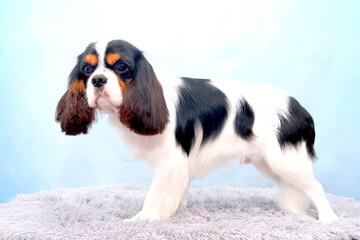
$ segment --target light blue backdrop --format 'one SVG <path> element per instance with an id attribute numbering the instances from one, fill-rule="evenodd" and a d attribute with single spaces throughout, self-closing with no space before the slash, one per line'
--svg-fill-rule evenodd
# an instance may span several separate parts
<path id="1" fill-rule="evenodd" d="M 30 193 L 64 187 L 78 187 L 117 184 L 128 182 L 151 184 L 152 170 L 144 164 L 129 159 L 126 150 L 106 123 L 106 117 L 101 117 L 87 136 L 66 137 L 54 120 L 54 113 L 58 100 L 66 89 L 67 78 L 78 56 L 88 44 L 101 39 L 126 39 L 144 51 L 146 56 L 155 67 L 181 76 L 202 77 L 221 77 L 269 83 L 291 93 L 309 110 L 316 122 L 318 159 L 315 165 L 315 173 L 327 192 L 339 195 L 360 198 L 360 44 L 360 1 L 279 1 L 179 1 L 175 3 L 168 1 L 39 1 L 9 1 L 1 3 L 0 14 L 0 161 L 0 202 L 5 202 L 19 193 Z M 273 182 L 263 177 L 251 166 L 241 166 L 237 163 L 212 174 L 204 179 L 193 182 L 193 188 L 226 183 L 235 186 L 257 187 L 272 186 Z"/>

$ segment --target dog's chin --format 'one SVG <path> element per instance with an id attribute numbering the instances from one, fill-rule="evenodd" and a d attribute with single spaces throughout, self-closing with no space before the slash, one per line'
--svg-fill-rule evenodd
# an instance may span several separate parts
<path id="1" fill-rule="evenodd" d="M 110 99 L 100 96 L 98 97 L 97 97 L 95 101 L 96 105 L 95 108 L 99 110 L 101 113 L 110 114 L 118 114 L 119 112 L 119 108 L 121 108 Z"/>

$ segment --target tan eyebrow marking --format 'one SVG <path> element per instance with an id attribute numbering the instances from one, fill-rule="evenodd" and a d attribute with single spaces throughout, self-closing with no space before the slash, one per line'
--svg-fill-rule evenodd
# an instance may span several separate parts
<path id="1" fill-rule="evenodd" d="M 87 55 L 84 61 L 90 64 L 90 65 L 94 65 L 93 66 L 97 64 L 98 62 L 98 58 L 97 56 L 93 54 L 88 54 L 90 55 Z"/>
<path id="2" fill-rule="evenodd" d="M 106 55 L 106 60 L 109 65 L 112 65 L 121 58 L 121 55 L 117 53 L 110 53 Z"/>
<path id="3" fill-rule="evenodd" d="M 74 80 L 71 84 L 69 88 L 69 93 L 81 93 L 85 95 L 86 93 L 86 91 L 85 86 L 83 81 L 79 79 L 75 79 L 77 80 Z"/>

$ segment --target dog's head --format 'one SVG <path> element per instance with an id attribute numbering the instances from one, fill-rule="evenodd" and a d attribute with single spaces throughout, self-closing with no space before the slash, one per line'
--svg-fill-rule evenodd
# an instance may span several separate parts
<path id="1" fill-rule="evenodd" d="M 59 101 L 56 111 L 56 121 L 60 122 L 62 131 L 69 135 L 76 135 L 82 133 L 86 134 L 93 121 L 95 120 L 95 110 L 110 114 L 116 114 L 121 122 L 131 130 L 142 135 L 153 135 L 162 133 L 169 118 L 169 114 L 164 97 L 162 87 L 155 74 L 152 67 L 141 52 L 131 44 L 121 40 L 116 40 L 108 42 L 98 42 L 89 45 L 83 53 L 78 56 L 78 60 L 69 77 L 68 89 Z"/>

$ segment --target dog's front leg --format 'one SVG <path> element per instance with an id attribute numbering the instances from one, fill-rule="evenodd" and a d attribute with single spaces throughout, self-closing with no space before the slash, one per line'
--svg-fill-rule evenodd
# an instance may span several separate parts
<path id="1" fill-rule="evenodd" d="M 169 160 L 160 164 L 155 166 L 154 173 L 154 178 L 151 186 L 147 194 L 142 210 L 137 215 L 127 221 L 147 220 L 150 221 L 166 219 L 176 212 L 179 207 L 189 183 L 189 178 L 187 164 L 186 160 L 181 159 L 179 160 Z"/>

